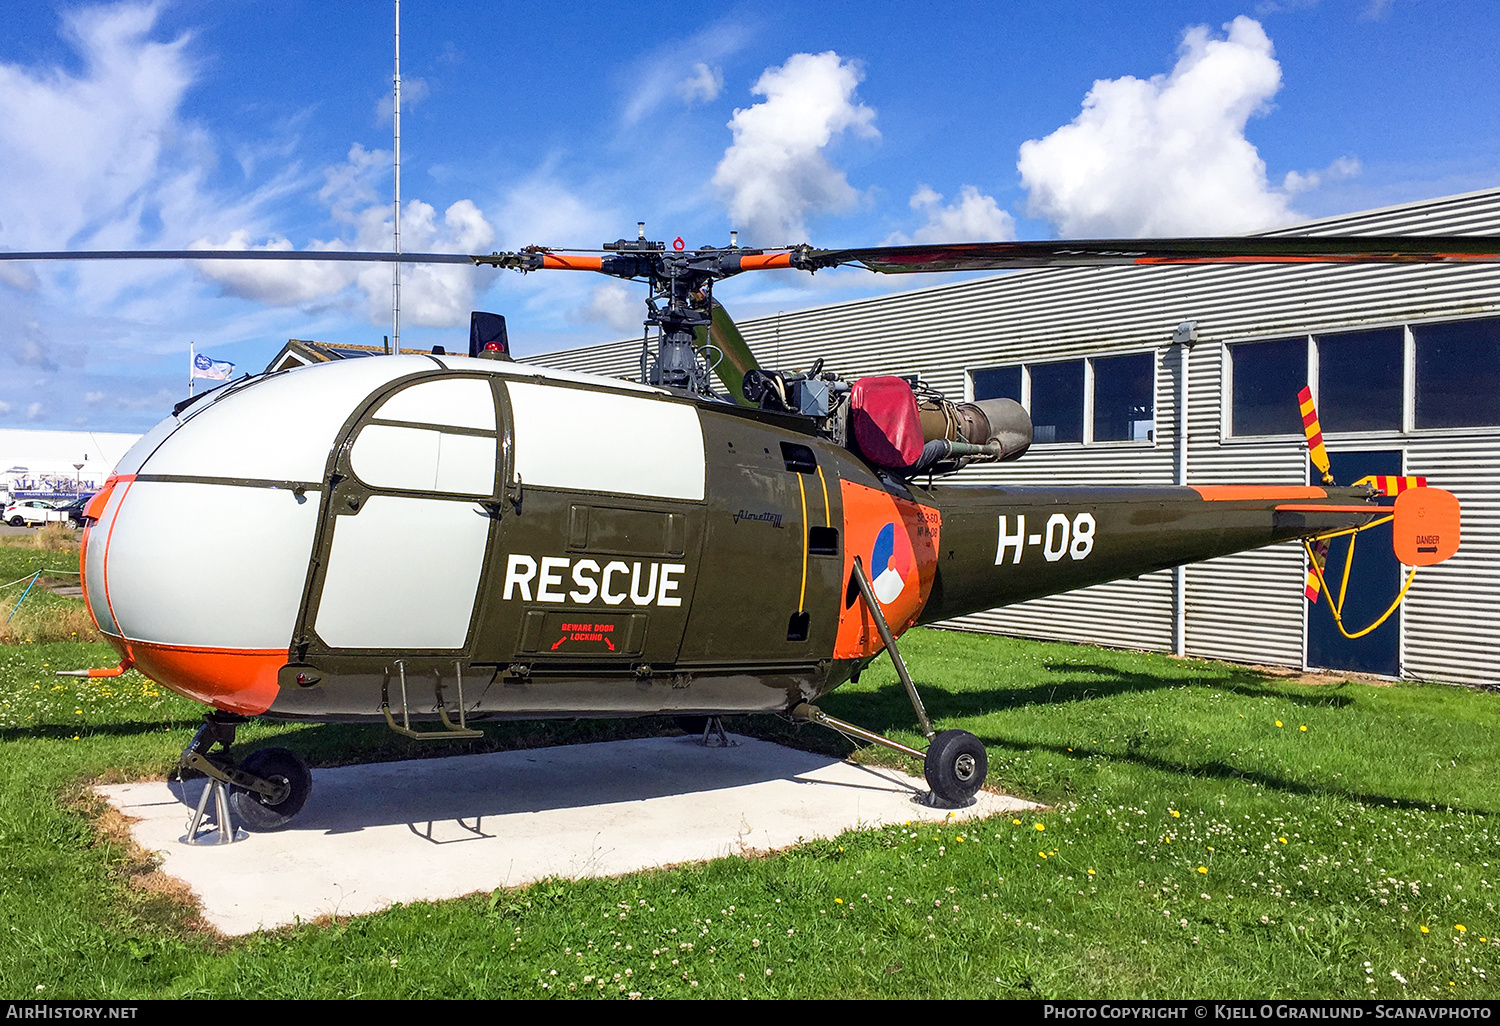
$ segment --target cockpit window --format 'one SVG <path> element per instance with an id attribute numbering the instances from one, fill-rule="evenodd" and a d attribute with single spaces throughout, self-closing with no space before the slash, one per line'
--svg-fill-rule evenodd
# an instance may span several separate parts
<path id="1" fill-rule="evenodd" d="M 376 488 L 484 497 L 494 492 L 498 451 L 494 397 L 488 381 L 472 377 L 422 381 L 393 394 L 378 407 L 371 422 L 362 427 L 350 454 L 351 467 L 362 482 Z"/>
<path id="2" fill-rule="evenodd" d="M 373 416 L 377 420 L 439 425 L 493 431 L 496 424 L 494 400 L 488 381 L 475 378 L 458 378 L 422 382 L 401 390 L 384 402 Z"/>

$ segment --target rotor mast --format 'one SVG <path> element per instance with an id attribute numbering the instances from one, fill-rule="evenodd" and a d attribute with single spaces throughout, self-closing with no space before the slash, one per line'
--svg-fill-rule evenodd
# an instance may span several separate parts
<path id="1" fill-rule="evenodd" d="M 473 256 L 473 263 L 528 272 L 547 269 L 592 271 L 627 280 L 643 280 L 648 286 L 646 325 L 658 327 L 657 350 L 646 373 L 647 383 L 707 395 L 715 394 L 709 382 L 712 369 L 701 349 L 711 348 L 723 357 L 721 346 L 713 342 L 713 282 L 749 270 L 794 267 L 791 252 L 742 249 L 734 232 L 729 246 L 688 249 L 679 237 L 671 245 L 646 239 L 644 222 L 637 222 L 637 237 L 603 244 L 601 254 L 553 251 L 543 247 L 530 247 L 518 252 Z M 702 329 L 705 342 L 695 343 L 695 330 Z"/>
<path id="2" fill-rule="evenodd" d="M 712 394 L 708 368 L 700 359 L 694 344 L 696 327 L 711 331 L 711 288 L 718 268 L 695 258 L 700 254 L 684 251 L 680 238 L 675 241 L 673 251 L 667 251 L 665 244 L 647 241 L 643 222 L 637 222 L 638 234 L 634 242 L 623 240 L 605 246 L 606 250 L 647 256 L 648 313 L 644 323 L 658 327 L 658 346 L 647 375 L 649 384 L 681 389 L 701 394 Z"/>

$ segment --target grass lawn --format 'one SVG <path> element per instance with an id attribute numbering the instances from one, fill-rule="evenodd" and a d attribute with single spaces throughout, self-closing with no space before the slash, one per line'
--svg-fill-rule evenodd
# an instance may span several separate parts
<path id="1" fill-rule="evenodd" d="M 991 786 L 1048 803 L 1048 811 L 942 828 L 909 826 L 858 833 L 753 860 L 734 859 L 601 881 L 560 881 L 228 940 L 204 930 L 167 880 L 125 842 L 86 784 L 167 773 L 202 713 L 133 672 L 115 680 L 55 678 L 53 669 L 112 663 L 108 646 L 76 640 L 0 645 L 0 979 L 0 998 L 672 996 L 750 997 L 1500 997 L 1486 974 L 1500 971 L 1500 923 L 1491 876 L 1500 875 L 1494 814 L 1500 807 L 1500 695 L 1441 685 L 1303 684 L 1224 664 L 936 631 L 914 631 L 902 645 L 937 728 L 964 727 L 989 747 Z M 435 754 L 377 727 L 256 725 L 241 732 L 247 744 L 274 738 L 320 765 Z M 914 744 L 913 716 L 887 661 L 822 703 L 830 713 Z M 486 725 L 486 738 L 436 755 L 665 732 L 665 721 Z M 847 742 L 819 728 L 746 717 L 731 729 L 846 754 Z M 0 584 L 20 576 L 11 549 L 0 547 Z M 863 749 L 854 758 L 883 763 L 900 757 Z M 17 592 L 0 593 L 0 617 Z"/>

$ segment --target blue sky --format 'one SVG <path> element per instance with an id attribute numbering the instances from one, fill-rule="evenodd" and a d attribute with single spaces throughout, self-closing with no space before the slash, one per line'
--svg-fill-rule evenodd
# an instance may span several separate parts
<path id="1" fill-rule="evenodd" d="M 702 5 L 405 2 L 402 13 L 403 248 L 471 252 L 539 245 L 594 247 L 646 223 L 652 237 L 722 245 L 733 228 L 745 244 L 849 245 L 993 238 L 1230 233 L 1500 184 L 1499 32 L 1489 6 L 1431 0 L 1132 4 L 860 3 Z M 388 247 L 391 215 L 391 3 L 380 0 L 297 4 L 223 0 L 99 5 L 8 0 L 0 54 L 0 248 Z M 289 337 L 378 344 L 390 330 L 388 268 L 133 265 L 0 267 L 0 426 L 144 430 L 184 394 L 187 346 L 258 371 Z M 589 276 L 410 269 L 404 274 L 403 344 L 463 346 L 470 308 L 505 312 L 521 355 L 638 333 L 640 288 Z M 742 276 L 717 293 L 739 315 L 807 306 L 928 283 L 843 272 Z"/>

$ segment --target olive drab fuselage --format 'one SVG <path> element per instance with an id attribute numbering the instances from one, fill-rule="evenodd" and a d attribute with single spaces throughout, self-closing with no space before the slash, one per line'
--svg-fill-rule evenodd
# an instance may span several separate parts
<path id="1" fill-rule="evenodd" d="M 118 468 L 84 540 L 83 577 L 92 615 L 126 660 L 172 689 L 230 712 L 323 720 L 381 719 L 389 708 L 419 718 L 461 706 L 470 718 L 784 712 L 841 684 L 883 650 L 875 622 L 853 582 L 857 558 L 892 631 L 1367 521 L 1378 512 L 1363 492 L 1316 488 L 1089 488 L 923 487 L 874 468 L 799 417 L 702 400 L 663 389 L 516 364 L 442 356 L 353 360 L 274 374 L 200 400 L 147 435 Z"/>

